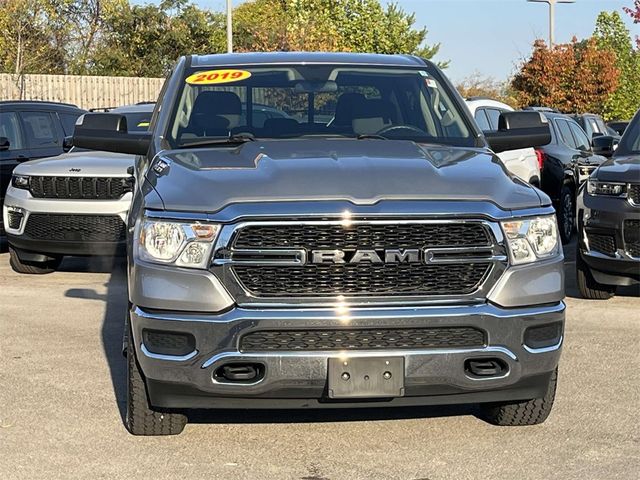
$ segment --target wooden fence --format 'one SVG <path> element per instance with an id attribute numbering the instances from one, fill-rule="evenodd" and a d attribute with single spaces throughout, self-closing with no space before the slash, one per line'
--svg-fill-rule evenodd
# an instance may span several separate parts
<path id="1" fill-rule="evenodd" d="M 0 100 L 41 100 L 71 103 L 83 109 L 113 107 L 147 101 L 155 101 L 165 79 L 157 78 L 83 76 L 65 75 L 24 75 L 0 74 Z"/>

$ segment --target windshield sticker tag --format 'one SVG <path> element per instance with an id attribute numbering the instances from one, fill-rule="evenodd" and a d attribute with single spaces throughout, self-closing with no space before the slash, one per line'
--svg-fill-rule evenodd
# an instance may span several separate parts
<path id="1" fill-rule="evenodd" d="M 251 77 L 251 72 L 245 70 L 227 69 L 220 70 L 215 70 L 199 72 L 193 74 L 186 78 L 186 83 L 192 85 L 202 85 L 221 84 L 241 81 Z"/>
<path id="2" fill-rule="evenodd" d="M 426 86 L 433 89 L 437 89 L 438 87 L 437 82 L 433 79 L 429 78 L 425 78 L 425 82 Z"/>

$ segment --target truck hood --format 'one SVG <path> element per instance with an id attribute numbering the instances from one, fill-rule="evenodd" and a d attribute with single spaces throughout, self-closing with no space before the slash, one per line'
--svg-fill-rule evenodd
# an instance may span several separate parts
<path id="1" fill-rule="evenodd" d="M 98 176 L 107 177 L 121 177 L 128 176 L 127 169 L 134 164 L 134 156 L 98 151 L 82 151 L 66 153 L 58 156 L 34 160 L 22 163 L 15 168 L 14 173 L 18 174 L 36 176 L 67 176 L 90 177 Z"/>
<path id="2" fill-rule="evenodd" d="M 248 142 L 236 148 L 221 147 L 166 151 L 159 155 L 147 178 L 158 194 L 162 205 L 154 195 L 147 198 L 147 207 L 179 211 L 198 211 L 214 213 L 231 204 L 243 202 L 305 201 L 346 201 L 361 205 L 375 204 L 381 200 L 470 200 L 491 202 L 505 210 L 538 207 L 542 202 L 535 189 L 509 174 L 499 159 L 486 150 L 419 145 L 411 141 L 306 139 Z"/>
<path id="3" fill-rule="evenodd" d="M 628 156 L 614 156 L 599 166 L 595 174 L 596 178 L 601 181 L 636 182 L 640 182 L 640 155 L 630 155 Z"/>

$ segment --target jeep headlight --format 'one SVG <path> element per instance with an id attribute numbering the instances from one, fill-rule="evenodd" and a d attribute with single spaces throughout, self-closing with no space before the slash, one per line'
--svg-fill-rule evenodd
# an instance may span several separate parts
<path id="1" fill-rule="evenodd" d="M 514 220 L 502 222 L 502 226 L 507 240 L 512 264 L 516 265 L 534 262 L 539 259 L 549 258 L 558 255 L 560 251 L 560 245 L 557 224 L 555 216 L 546 216 L 520 220 Z"/>
<path id="2" fill-rule="evenodd" d="M 192 268 L 207 268 L 214 242 L 221 227 L 216 224 L 189 222 L 176 222 L 146 218 L 142 221 L 137 238 L 137 249 L 138 257 L 146 261 Z"/>
<path id="3" fill-rule="evenodd" d="M 14 188 L 23 189 L 29 189 L 29 176 L 25 175 L 15 174 L 12 176 L 12 180 L 11 183 Z"/>
<path id="4" fill-rule="evenodd" d="M 626 184 L 622 183 L 614 182 L 601 182 L 590 178 L 587 183 L 587 191 L 589 195 L 610 196 L 620 196 L 626 193 Z"/>

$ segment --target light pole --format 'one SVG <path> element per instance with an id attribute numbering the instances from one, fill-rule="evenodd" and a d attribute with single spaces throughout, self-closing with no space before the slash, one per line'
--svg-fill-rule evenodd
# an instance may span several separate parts
<path id="1" fill-rule="evenodd" d="M 228 53 L 233 53 L 232 25 L 232 0 L 226 0 L 227 20 L 226 26 L 227 40 L 227 49 Z"/>
<path id="2" fill-rule="evenodd" d="M 547 3 L 549 6 L 549 47 L 552 48 L 555 42 L 554 34 L 555 28 L 555 5 L 558 3 L 575 3 L 575 0 L 527 0 L 528 2 Z"/>

